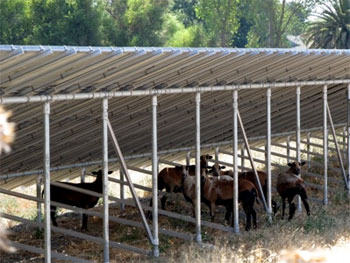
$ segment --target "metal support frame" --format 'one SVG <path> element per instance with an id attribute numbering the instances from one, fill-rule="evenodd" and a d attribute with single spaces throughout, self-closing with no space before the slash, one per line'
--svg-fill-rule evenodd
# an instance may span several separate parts
<path id="1" fill-rule="evenodd" d="M 83 167 L 81 170 L 81 175 L 80 179 L 81 183 L 85 183 L 86 175 L 86 167 Z M 83 213 L 80 213 L 81 219 L 82 225 L 83 223 Z"/>
<path id="2" fill-rule="evenodd" d="M 301 119 L 300 114 L 300 101 L 301 89 L 299 85 L 297 88 L 296 86 L 296 159 L 299 164 L 301 160 L 300 137 L 300 129 L 301 131 L 300 123 Z M 297 201 L 297 207 L 299 212 L 303 211 L 302 210 L 301 203 L 301 199 L 299 195 L 298 194 Z M 301 173 L 300 171 L 299 177 L 301 177 Z"/>
<path id="3" fill-rule="evenodd" d="M 45 102 L 43 107 L 44 117 L 44 182 L 45 194 L 44 201 L 45 217 L 44 221 L 45 227 L 44 225 L 45 247 L 45 263 L 51 263 L 51 227 L 50 223 L 51 219 L 50 214 L 50 102 Z"/>
<path id="4" fill-rule="evenodd" d="M 125 199 L 125 193 L 124 184 L 120 184 L 120 199 L 123 200 Z M 119 172 L 120 180 L 123 181 L 124 181 L 124 175 L 122 169 L 120 169 Z M 122 203 L 120 205 L 120 210 L 123 211 L 125 210 L 125 205 L 126 204 Z"/>
<path id="5" fill-rule="evenodd" d="M 96 161 L 91 161 L 58 166 L 50 167 L 50 171 L 58 171 L 76 168 L 96 166 L 102 164 L 102 160 L 94 160 Z M 10 178 L 27 176 L 43 174 L 45 172 L 42 170 L 34 170 L 30 171 L 4 174 L 0 175 L 0 179 L 6 180 Z M 159 150 L 158 155 L 164 155 L 177 153 L 187 151 L 194 150 L 196 146 L 191 146 L 189 147 L 183 147 L 179 148 L 160 151 Z M 227 146 L 232 145 L 233 141 L 230 140 L 217 143 L 201 144 L 202 148 L 209 148 L 223 146 Z M 143 153 L 141 154 L 136 154 L 125 156 L 125 160 L 132 160 L 142 158 L 151 158 L 153 153 Z M 291 132 L 286 132 L 271 134 L 271 138 L 281 138 L 290 135 L 294 135 L 296 131 L 289 131 Z M 319 127 L 311 128 L 301 130 L 302 133 L 319 131 L 323 130 L 323 126 Z M 250 141 L 257 141 L 266 139 L 266 136 L 257 136 L 249 138 Z M 342 127 L 348 125 L 345 123 L 334 124 L 335 127 Z M 115 158 L 110 158 L 108 163 L 115 163 L 119 159 Z M 240 139 L 239 142 L 243 142 Z"/>
<path id="6" fill-rule="evenodd" d="M 271 88 L 266 89 L 266 106 L 267 104 L 266 113 L 266 118 L 267 116 L 266 125 L 267 123 L 266 128 L 267 128 L 266 133 L 266 162 L 267 182 L 267 198 L 268 218 L 270 222 L 272 219 L 272 206 L 271 189 L 272 191 L 271 184 Z"/>
<path id="7" fill-rule="evenodd" d="M 215 147 L 215 153 L 214 154 L 215 160 L 219 161 L 219 156 L 220 148 L 219 147 Z"/>
<path id="8" fill-rule="evenodd" d="M 287 139 L 286 144 L 287 148 L 286 152 L 287 150 L 287 163 L 291 162 L 290 161 L 290 136 L 288 136 Z"/>
<path id="9" fill-rule="evenodd" d="M 141 216 L 142 222 L 143 225 L 147 234 L 147 237 L 149 241 L 153 246 L 154 243 L 153 236 L 147 221 L 139 199 L 136 192 L 133 184 L 131 180 L 125 160 L 115 135 L 113 129 L 109 120 L 107 122 L 110 136 L 112 137 L 113 145 L 115 150 L 117 154 L 117 156 L 126 179 L 137 208 Z"/>
<path id="10" fill-rule="evenodd" d="M 234 197 L 233 198 L 233 225 L 234 231 L 235 233 L 239 233 L 239 224 L 238 203 L 238 122 L 237 124 L 238 118 L 238 91 L 234 89 L 233 94 L 233 155 L 233 169 L 234 173 L 233 188 Z"/>
<path id="11" fill-rule="evenodd" d="M 332 117 L 331 114 L 328 103 L 327 104 L 327 110 L 329 121 L 331 128 L 331 129 L 333 136 L 335 145 L 338 158 L 338 159 L 342 173 L 344 179 L 345 189 L 348 190 L 349 190 L 348 183 L 347 175 L 345 171 L 343 162 L 342 157 L 338 143 L 335 130 L 333 123 Z"/>
<path id="12" fill-rule="evenodd" d="M 347 127 L 345 125 L 343 128 L 342 140 L 343 138 L 342 143 L 343 143 L 342 148 L 342 152 L 344 160 L 347 160 L 346 142 Z"/>
<path id="13" fill-rule="evenodd" d="M 324 176 L 324 194 L 323 201 L 324 205 L 328 205 L 328 188 L 327 190 L 328 184 L 328 136 L 327 117 L 327 85 L 324 85 L 323 88 L 323 148 Z"/>
<path id="14" fill-rule="evenodd" d="M 102 133 L 103 142 L 102 144 L 103 148 L 102 153 L 103 151 L 103 227 L 104 249 L 104 262 L 106 263 L 110 261 L 109 258 L 109 216 L 108 193 L 108 131 L 107 127 L 108 119 L 108 99 L 103 99 L 102 104 Z"/>
<path id="15" fill-rule="evenodd" d="M 188 151 L 186 155 L 186 165 L 189 166 L 190 165 L 191 155 L 191 151 Z"/>
<path id="16" fill-rule="evenodd" d="M 242 144 L 241 147 L 241 172 L 245 171 L 244 170 L 243 166 L 244 168 L 245 166 L 245 153 L 244 144 Z"/>
<path id="17" fill-rule="evenodd" d="M 152 213 L 153 235 L 153 256 L 159 257 L 159 248 L 158 227 L 158 156 L 157 151 L 158 153 L 157 138 L 157 96 L 153 94 L 152 99 Z"/>
<path id="18" fill-rule="evenodd" d="M 310 146 L 311 132 L 308 132 L 307 135 L 307 166 L 309 170 L 311 167 L 311 158 L 310 149 L 311 151 Z"/>
<path id="19" fill-rule="evenodd" d="M 121 97 L 144 96 L 167 94 L 193 93 L 200 92 L 230 91 L 241 89 L 258 89 L 267 88 L 265 89 L 276 88 L 302 86 L 328 85 L 339 84 L 346 84 L 350 83 L 350 79 L 341 79 L 337 80 L 315 81 L 280 82 L 272 83 L 250 84 L 219 86 L 178 88 L 160 89 L 138 90 L 123 91 L 107 92 L 85 93 L 66 94 L 46 95 L 14 97 L 0 97 L 0 104 L 24 103 L 33 102 L 60 101 L 77 100 Z"/>
<path id="20" fill-rule="evenodd" d="M 37 177 L 36 184 L 36 192 L 37 198 L 41 198 L 41 193 L 42 189 L 41 184 L 42 186 L 42 175 L 38 175 Z M 40 202 L 37 202 L 37 220 L 40 224 L 41 220 L 42 207 Z"/>
<path id="21" fill-rule="evenodd" d="M 347 87 L 347 175 L 348 185 L 350 189 L 350 84 L 348 84 Z M 350 195 L 350 190 L 349 193 L 348 191 L 349 195 Z"/>
<path id="22" fill-rule="evenodd" d="M 84 166 L 81 171 L 81 183 L 84 183 L 86 178 L 86 169 Z"/>
<path id="23" fill-rule="evenodd" d="M 262 199 L 265 211 L 269 214 L 268 206 L 266 202 L 266 198 L 263 191 L 260 180 L 258 174 L 253 157 L 251 152 L 250 147 L 247 136 L 245 132 L 244 126 L 238 109 L 237 110 L 237 117 L 241 128 L 244 141 L 247 151 L 251 166 L 254 172 L 256 181 L 258 186 L 258 190 Z M 241 159 L 243 156 L 244 155 L 241 155 Z"/>
<path id="24" fill-rule="evenodd" d="M 200 243 L 202 242 L 201 229 L 201 206 L 200 179 L 201 175 L 200 162 L 200 101 L 201 97 L 199 92 L 198 91 L 195 95 L 196 115 L 195 120 L 196 118 L 196 134 L 195 138 L 196 142 L 196 148 L 195 150 L 196 158 L 195 179 L 196 197 L 195 209 L 196 213 L 196 242 Z"/>

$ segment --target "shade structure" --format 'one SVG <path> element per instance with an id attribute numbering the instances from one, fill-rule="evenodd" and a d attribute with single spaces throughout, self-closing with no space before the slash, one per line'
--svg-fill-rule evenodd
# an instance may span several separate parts
<path id="1" fill-rule="evenodd" d="M 328 101 L 335 124 L 346 123 L 346 87 L 350 79 L 350 50 L 248 49 L 196 48 L 128 48 L 104 47 L 36 46 L 11 46 L 1 45 L 0 50 L 0 100 L 19 97 L 91 94 L 109 92 L 130 92 L 178 90 L 179 94 L 166 94 L 158 96 L 158 150 L 161 151 L 195 146 L 195 100 L 194 93 L 180 93 L 190 88 L 230 87 L 235 84 L 239 90 L 239 108 L 248 138 L 266 135 L 266 119 L 265 98 L 267 85 L 272 85 L 271 115 L 272 119 L 272 134 L 295 130 L 295 86 L 299 83 L 304 83 L 301 87 L 301 129 L 322 127 L 322 82 L 328 82 Z M 51 167 L 96 161 L 101 161 L 101 99 L 72 100 L 52 101 L 51 106 L 50 125 Z M 3 177 L 0 183 L 1 187 L 10 189 L 22 184 L 35 183 L 35 177 L 25 177 L 10 179 L 3 175 L 42 169 L 43 143 L 43 126 L 42 103 L 8 103 L 5 108 L 13 111 L 12 121 L 17 124 L 16 137 L 12 152 L 0 157 L 0 172 Z M 109 118 L 117 136 L 122 150 L 125 156 L 152 154 L 152 113 L 151 96 L 125 96 L 109 98 Z M 202 92 L 201 97 L 201 144 L 207 144 L 232 142 L 232 91 L 223 90 L 213 92 Z M 61 178 L 80 176 L 80 168 L 59 174 Z M 135 164 L 144 165 L 152 163 L 149 158 L 143 158 L 141 163 L 135 160 Z M 115 156 L 110 144 L 109 157 Z"/>

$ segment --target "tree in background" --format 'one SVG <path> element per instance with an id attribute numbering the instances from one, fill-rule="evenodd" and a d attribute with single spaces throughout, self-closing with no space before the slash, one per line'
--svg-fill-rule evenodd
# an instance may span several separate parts
<path id="1" fill-rule="evenodd" d="M 304 32 L 306 28 L 306 21 L 311 11 L 311 7 L 313 7 L 317 0 L 297 0 L 288 2 L 285 0 L 280 1 L 278 0 L 266 0 L 262 1 L 258 0 L 251 0 L 250 8 L 251 12 L 251 20 L 254 22 L 248 34 L 248 47 L 269 47 L 273 48 L 280 47 L 287 47 L 290 45 L 286 39 L 286 34 L 291 34 L 298 35 Z"/>
<path id="2" fill-rule="evenodd" d="M 188 27 L 194 25 L 201 19 L 197 16 L 195 7 L 196 7 L 198 0 L 174 0 L 173 6 L 171 7 L 171 11 L 175 13 L 180 21 L 184 24 L 185 27 Z"/>
<path id="3" fill-rule="evenodd" d="M 307 31 L 307 43 L 313 48 L 331 48 L 346 49 L 350 49 L 350 0 L 332 0 L 329 4 L 325 4 L 325 10 L 319 15 L 319 19 L 311 23 Z"/>
<path id="4" fill-rule="evenodd" d="M 236 33 L 239 26 L 238 13 L 238 6 L 239 0 L 203 0 L 197 2 L 196 9 L 196 13 L 199 18 L 204 22 L 204 26 L 207 30 L 210 41 L 208 44 L 211 46 L 229 47 L 231 44 L 233 35 Z"/>
<path id="5" fill-rule="evenodd" d="M 30 30 L 28 13 L 29 9 L 28 1 L 18 0 L 0 0 L 0 44 L 26 44 L 26 38 L 28 35 Z"/>
<path id="6" fill-rule="evenodd" d="M 111 0 L 106 2 L 106 9 L 113 18 L 114 22 L 113 24 L 115 28 L 114 31 L 118 36 L 122 36 L 123 45 L 138 46 L 160 46 L 165 42 L 160 38 L 164 20 L 164 16 L 168 10 L 169 4 L 169 0 Z M 119 40 L 114 38 L 117 42 Z"/>
<path id="7" fill-rule="evenodd" d="M 61 45 L 101 45 L 101 40 L 100 28 L 101 22 L 101 8 L 98 7 L 99 2 L 92 0 L 32 0 L 31 3 L 30 14 L 33 33 L 28 39 L 28 44 Z"/>
<path id="8" fill-rule="evenodd" d="M 248 34 L 251 28 L 254 24 L 251 13 L 251 7 L 252 1 L 250 0 L 246 0 L 244 1 L 240 1 L 238 6 L 239 14 L 238 18 L 239 20 L 239 27 L 233 37 L 232 41 L 232 45 L 233 47 L 244 48 L 248 43 Z"/>

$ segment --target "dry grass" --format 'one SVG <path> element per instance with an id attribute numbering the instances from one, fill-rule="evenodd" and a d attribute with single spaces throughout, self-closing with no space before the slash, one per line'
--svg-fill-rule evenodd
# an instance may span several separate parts
<path id="1" fill-rule="evenodd" d="M 259 216 L 258 229 L 236 235 L 203 228 L 203 235 L 204 245 L 200 246 L 174 238 L 160 235 L 160 243 L 161 259 L 155 259 L 116 249 L 110 250 L 111 262 L 138 262 L 142 261 L 151 262 L 177 261 L 194 263 L 195 262 L 326 262 L 324 261 L 302 261 L 303 257 L 314 254 L 308 254 L 315 250 L 318 257 L 330 259 L 334 253 L 345 250 L 350 247 L 350 205 L 347 197 L 341 195 L 331 199 L 331 203 L 328 207 L 312 206 L 312 214 L 309 218 L 304 213 L 296 215 L 292 222 L 281 220 L 279 213 L 271 225 L 266 221 L 260 209 Z M 91 260 L 95 262 L 103 262 L 103 246 L 88 241 L 52 233 L 52 248 L 58 252 Z M 118 224 L 110 222 L 110 240 L 125 243 L 145 249 L 151 248 L 147 243 L 145 232 L 141 229 Z M 43 238 L 42 233 L 33 228 L 22 226 L 12 227 L 10 239 L 26 244 L 43 247 Z M 42 256 L 37 255 L 22 251 L 12 255 L 0 253 L 1 262 L 43 262 Z M 180 221 L 160 216 L 160 227 L 188 233 L 194 233 L 194 225 Z M 66 214 L 58 218 L 58 226 L 80 232 L 80 216 L 71 214 Z M 127 207 L 127 211 L 121 212 L 118 206 L 111 206 L 110 214 L 120 217 L 139 221 L 139 216 L 135 208 Z M 90 217 L 88 234 L 102 237 L 102 218 Z M 186 214 L 191 212 L 190 205 L 178 200 L 170 203 L 168 209 L 174 211 L 180 211 Z M 217 223 L 223 220 L 223 213 L 218 213 L 216 219 Z M 203 218 L 208 219 L 207 212 L 203 212 Z M 241 230 L 243 231 L 244 221 L 241 220 Z M 101 211 L 100 206 L 94 209 Z M 293 261 L 296 257 L 300 261 Z M 215 245 L 205 245 L 210 243 Z"/>

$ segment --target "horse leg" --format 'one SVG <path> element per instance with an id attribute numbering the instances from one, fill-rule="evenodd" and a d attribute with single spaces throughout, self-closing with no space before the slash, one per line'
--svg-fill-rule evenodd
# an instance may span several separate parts
<path id="1" fill-rule="evenodd" d="M 285 209 L 285 197 L 282 197 L 282 219 L 284 219 Z"/>
<path id="2" fill-rule="evenodd" d="M 58 226 L 57 222 L 56 221 L 56 206 L 50 206 L 50 213 L 52 222 L 54 226 Z"/>
<path id="3" fill-rule="evenodd" d="M 310 216 L 310 210 L 309 205 L 306 199 L 304 198 L 302 198 L 302 201 L 306 210 L 308 216 Z"/>
<path id="4" fill-rule="evenodd" d="M 277 208 L 277 204 L 273 199 L 272 201 L 272 206 L 273 214 L 276 215 L 278 207 Z"/>
<path id="5" fill-rule="evenodd" d="M 293 198 L 289 197 L 288 196 L 289 210 L 289 216 L 288 220 L 291 220 L 293 217 L 295 213 L 296 209 L 295 203 L 294 205 L 293 201 Z"/>
<path id="6" fill-rule="evenodd" d="M 88 216 L 87 214 L 83 214 L 82 224 L 81 228 L 82 230 L 86 230 L 87 231 Z"/>
<path id="7" fill-rule="evenodd" d="M 211 221 L 214 221 L 215 213 L 215 204 L 216 203 L 212 202 L 210 204 L 210 211 Z"/>
<path id="8" fill-rule="evenodd" d="M 251 213 L 250 208 L 247 204 L 243 204 L 243 208 L 245 212 L 246 216 L 246 225 L 245 230 L 248 231 L 250 230 L 251 226 Z"/>
<path id="9" fill-rule="evenodd" d="M 253 228 L 256 229 L 257 227 L 257 215 L 255 210 L 254 207 L 251 207 L 251 211 L 253 219 Z"/>

